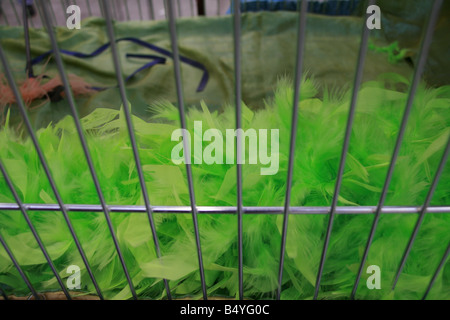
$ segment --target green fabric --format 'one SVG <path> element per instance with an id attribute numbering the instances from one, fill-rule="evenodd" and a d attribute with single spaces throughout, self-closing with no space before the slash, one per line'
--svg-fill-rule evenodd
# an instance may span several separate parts
<path id="1" fill-rule="evenodd" d="M 160 278 L 168 278 L 174 297 L 191 296 L 200 297 L 201 290 L 191 214 L 154 214 L 163 255 L 162 264 L 156 259 L 148 220 L 145 214 L 110 213 L 134 284 L 140 297 L 157 299 L 166 297 Z M 397 75 L 388 75 L 382 80 L 365 83 L 361 91 L 338 205 L 377 205 L 407 97 L 405 92 L 393 90 L 399 82 L 408 85 L 408 81 Z M 291 206 L 328 206 L 331 202 L 351 93 L 325 95 L 322 100 L 315 98 L 318 90 L 310 79 L 301 85 L 301 99 Z M 368 274 L 364 271 L 357 295 L 357 299 L 420 299 L 450 240 L 450 214 L 427 214 L 396 290 L 392 294 L 390 286 L 418 215 L 385 214 L 381 218 L 366 265 L 381 267 L 381 290 L 370 290 L 365 286 Z M 422 205 L 449 135 L 450 86 L 429 90 L 422 85 L 418 89 L 412 113 L 385 205 Z M 123 115 L 117 110 L 98 108 L 82 120 L 96 169 L 107 204 L 143 204 L 142 197 Z M 177 108 L 167 102 L 152 107 L 155 116 L 150 124 L 137 117 L 133 118 L 150 199 L 152 205 L 190 205 L 184 165 L 173 165 L 170 152 L 177 143 L 170 140 L 173 130 L 179 127 Z M 291 82 L 282 80 L 273 98 L 264 109 L 254 112 L 244 106 L 243 119 L 244 129 L 280 129 L 280 168 L 277 174 L 265 177 L 259 173 L 260 165 L 243 164 L 243 203 L 247 206 L 282 206 L 284 201 L 293 91 Z M 282 220 L 282 215 L 245 215 L 243 220 L 244 260 L 244 295 L 248 298 L 274 298 L 276 292 Z M 39 131 L 39 139 L 65 203 L 99 203 L 71 118 L 67 119 Z M 291 215 L 289 221 L 282 299 L 312 299 L 328 215 Z M 350 294 L 373 219 L 372 215 L 341 215 L 336 218 L 327 257 L 319 299 L 346 299 Z M 198 218 L 208 294 L 236 297 L 238 291 L 236 215 L 202 215 Z M 97 280 L 107 298 L 117 299 L 130 298 L 130 293 L 102 213 L 74 213 L 70 214 Z M 21 198 L 27 203 L 54 203 L 52 192 L 29 139 L 23 140 L 9 127 L 0 132 L 0 156 L 12 177 Z M 57 284 L 19 212 L 0 212 L 1 233 L 39 290 L 58 290 Z M 93 288 L 60 213 L 32 212 L 31 216 L 62 277 L 69 277 L 65 269 L 74 263 L 82 268 L 82 291 L 94 293 Z M 197 205 L 217 205 L 234 206 L 236 202 L 236 169 L 234 165 L 203 165 L 193 165 L 194 186 Z M 222 113 L 211 112 L 204 106 L 188 112 L 187 122 L 192 134 L 193 121 L 201 120 L 204 128 L 234 128 L 234 108 L 225 106 Z M 6 253 L 0 250 L 0 280 L 8 293 L 25 294 L 27 290 Z M 449 299 L 450 275 L 447 261 L 430 294 L 430 298 Z M 432 201 L 432 205 L 449 205 L 450 171 L 447 165 Z M 0 202 L 14 202 L 5 183 L 0 181 Z"/>
<path id="2" fill-rule="evenodd" d="M 244 102 L 256 108 L 265 106 L 263 100 L 271 97 L 277 81 L 282 75 L 292 76 L 295 68 L 298 14 L 291 12 L 262 12 L 254 14 L 244 14 L 242 20 L 242 93 Z M 214 109 L 234 100 L 234 76 L 232 20 L 230 16 L 209 18 L 180 19 L 178 23 L 178 34 L 181 54 L 205 65 L 210 75 L 210 80 L 204 92 L 197 93 L 196 89 L 202 76 L 202 71 L 182 63 L 184 98 L 187 105 L 198 105 L 201 99 Z M 317 15 L 308 15 L 304 70 L 314 77 L 322 88 L 342 89 L 350 87 L 354 77 L 363 21 L 358 17 L 332 17 Z M 135 115 L 148 119 L 148 105 L 164 98 L 176 103 L 173 65 L 172 60 L 168 59 L 166 65 L 156 65 L 150 70 L 143 71 L 127 84 L 128 99 L 133 103 Z M 93 18 L 84 21 L 81 31 L 60 27 L 56 28 L 60 48 L 88 53 L 108 42 L 103 19 Z M 85 59 L 64 56 L 67 72 L 81 76 L 90 83 L 100 86 L 114 86 L 116 82 L 110 50 L 95 58 Z M 167 49 L 171 51 L 167 21 L 125 22 L 115 24 L 116 37 L 135 37 Z M 19 27 L 0 27 L 0 40 L 19 81 L 24 78 L 25 58 L 23 36 L 23 29 Z M 390 64 L 386 54 L 368 51 L 363 79 L 370 80 L 385 72 L 393 72 L 409 77 L 413 69 L 405 62 Z M 111 89 L 88 98 L 77 100 L 81 115 L 85 115 L 97 107 L 118 108 L 119 90 Z M 49 103 L 32 111 L 31 116 L 37 129 L 59 119 L 68 112 L 67 102 L 63 101 L 57 103 Z M 119 43 L 124 74 L 129 75 L 144 63 L 141 59 L 126 59 L 125 53 L 157 54 L 131 43 Z M 32 55 L 36 56 L 50 49 L 49 37 L 43 29 L 30 31 Z M 374 30 L 371 39 L 378 46 L 388 46 L 382 30 Z M 57 72 L 56 65 L 51 60 L 46 71 L 54 76 Z M 11 118 L 15 121 L 15 109 Z M 35 73 L 42 72 L 38 66 Z"/>

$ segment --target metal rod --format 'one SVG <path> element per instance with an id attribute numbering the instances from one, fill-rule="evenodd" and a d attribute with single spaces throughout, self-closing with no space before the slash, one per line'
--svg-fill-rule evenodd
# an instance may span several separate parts
<path id="1" fill-rule="evenodd" d="M 56 25 L 58 24 L 55 13 L 53 7 L 53 3 L 52 5 L 49 1 L 49 4 L 51 11 L 53 21 Z M 30 19 L 31 21 L 33 20 L 31 19 Z M 65 13 L 65 10 L 64 11 Z"/>
<path id="2" fill-rule="evenodd" d="M 129 285 L 131 293 L 134 299 L 137 299 L 136 293 L 133 286 L 132 281 L 125 263 L 123 255 L 119 245 L 109 213 L 103 193 L 102 193 L 100 185 L 87 144 L 83 131 L 76 107 L 69 81 L 66 75 L 62 59 L 51 24 L 48 18 L 48 14 L 46 6 L 41 3 L 41 7 L 45 18 L 46 25 L 52 46 L 54 56 L 63 85 L 66 96 L 74 121 L 81 144 L 98 196 L 104 212 L 107 223 L 109 229 L 121 264 Z"/>
<path id="3" fill-rule="evenodd" d="M 188 145 L 188 138 L 186 134 L 186 119 L 185 114 L 181 79 L 180 60 L 179 51 L 177 42 L 176 21 L 173 4 L 173 0 L 167 0 L 167 10 L 171 44 L 172 46 L 175 79 L 179 113 L 181 126 L 183 134 L 183 146 L 188 184 L 190 202 L 194 227 L 197 250 L 200 276 L 203 295 L 203 299 L 207 300 L 206 284 L 203 263 L 201 247 L 196 204 L 195 197 L 191 165 L 189 160 L 190 156 L 190 149 Z"/>
<path id="4" fill-rule="evenodd" d="M 422 42 L 418 63 L 415 69 L 414 75 L 407 101 L 396 143 L 389 167 L 385 182 L 377 208 L 377 210 L 361 262 L 355 283 L 351 294 L 351 298 L 354 299 L 357 289 L 368 254 L 380 217 L 381 208 L 384 204 L 387 193 L 393 173 L 403 138 L 414 99 L 416 90 L 420 82 L 422 73 L 426 62 L 429 48 L 431 44 L 434 30 L 437 20 L 440 8 L 442 4 L 442 0 L 435 0 L 430 15 L 424 36 Z"/>
<path id="5" fill-rule="evenodd" d="M 236 147 L 237 195 L 238 245 L 238 273 L 239 299 L 243 300 L 243 230 L 242 232 L 243 225 L 242 206 L 243 208 L 242 191 L 242 142 L 242 117 L 241 98 L 242 94 L 241 81 L 241 17 L 240 3 L 238 1 L 234 1 L 233 24 L 234 55 L 235 75 L 235 83 L 236 123 Z"/>
<path id="6" fill-rule="evenodd" d="M 122 19 L 122 11 L 120 9 L 116 0 L 110 0 L 110 3 L 112 3 L 112 6 L 115 13 L 115 17 L 117 21 L 121 21 Z"/>
<path id="7" fill-rule="evenodd" d="M 416 223 L 415 227 L 408 244 L 403 255 L 400 265 L 393 283 L 392 290 L 394 290 L 405 264 L 413 245 L 417 235 L 421 226 L 429 205 L 433 196 L 435 190 L 437 186 L 441 175 L 444 169 L 450 150 L 450 136 L 436 173 L 427 195 L 424 205 L 423 205 L 418 219 Z"/>
<path id="8" fill-rule="evenodd" d="M 189 0 L 190 2 L 190 7 L 191 15 L 192 17 L 196 16 L 196 12 L 194 8 L 194 1 L 196 0 Z"/>
<path id="9" fill-rule="evenodd" d="M 24 32 L 25 49 L 26 55 L 26 69 L 27 77 L 30 78 L 34 76 L 31 61 L 32 60 L 31 55 L 30 41 L 29 30 L 28 21 L 27 6 L 25 0 L 23 0 L 22 3 L 23 24 Z"/>
<path id="10" fill-rule="evenodd" d="M 318 271 L 315 287 L 314 299 L 317 299 L 320 288 L 320 285 L 327 252 L 332 231 L 334 219 L 344 172 L 347 154 L 349 148 L 353 122 L 356 108 L 359 89 L 362 81 L 365 59 L 368 47 L 368 40 L 370 32 L 366 25 L 365 18 L 363 24 L 361 40 L 357 64 L 357 68 L 354 80 L 353 88 L 349 113 L 346 128 L 344 140 L 337 177 L 331 207 L 327 230 Z M 377 2 L 374 0 L 369 0 L 368 6 L 373 5 Z"/>
<path id="11" fill-rule="evenodd" d="M 281 296 L 281 290 L 285 255 L 288 223 L 290 210 L 291 190 L 292 185 L 293 171 L 295 155 L 295 150 L 299 110 L 300 89 L 302 78 L 303 58 L 304 54 L 307 11 L 307 2 L 303 0 L 301 9 L 299 13 L 298 21 L 296 71 L 295 76 L 292 117 L 291 122 L 290 147 L 287 177 L 286 182 L 286 192 L 283 216 L 283 224 L 281 242 L 278 278 L 277 299 L 279 300 Z"/>
<path id="12" fill-rule="evenodd" d="M 92 16 L 92 10 L 90 4 L 90 0 L 86 0 L 86 4 L 88 9 L 89 16 Z"/>
<path id="13" fill-rule="evenodd" d="M 125 7 L 126 17 L 127 17 L 127 21 L 130 21 L 131 20 L 130 15 L 129 9 L 128 8 L 127 1 L 125 0 L 123 0 L 123 3 Z"/>
<path id="14" fill-rule="evenodd" d="M 182 17 L 182 13 L 181 8 L 180 0 L 177 0 L 177 5 L 178 17 Z"/>
<path id="15" fill-rule="evenodd" d="M 450 242 L 445 253 L 443 257 L 440 262 L 440 263 L 435 272 L 428 286 L 422 299 L 423 300 L 425 300 L 434 284 L 441 270 L 444 266 L 445 263 L 450 254 Z"/>
<path id="16" fill-rule="evenodd" d="M 10 5 L 13 9 L 16 19 L 17 25 L 20 25 L 21 21 L 19 17 L 18 13 L 16 9 L 15 4 L 13 1 L 14 0 L 10 0 Z M 25 0 L 22 0 L 21 2 L 22 4 L 22 8 L 24 5 L 26 9 L 26 5 Z M 2 13 L 5 15 L 6 15 L 6 13 Z"/>
<path id="17" fill-rule="evenodd" d="M 44 28 L 45 25 L 44 20 L 40 6 L 41 5 L 37 5 L 36 8 L 38 12 L 41 22 L 41 24 Z M 62 10 L 64 10 L 64 6 L 62 4 Z"/>
<path id="18" fill-rule="evenodd" d="M 141 0 L 137 0 L 137 2 L 139 13 L 139 17 L 141 21 L 143 20 L 143 16 L 142 7 Z"/>
<path id="19" fill-rule="evenodd" d="M 336 209 L 336 214 L 341 215 L 370 215 L 376 212 L 376 206 L 338 206 Z M 290 214 L 301 215 L 329 215 L 330 211 L 330 206 L 299 207 L 290 206 Z M 284 214 L 284 207 L 268 206 L 243 206 L 243 214 Z M 236 206 L 197 206 L 197 212 L 200 214 L 236 214 L 237 210 Z M 421 207 L 407 206 L 384 206 L 381 211 L 382 214 L 419 214 L 421 211 Z M 190 206 L 152 206 L 153 213 L 164 214 L 188 214 L 192 211 Z M 110 212 L 125 213 L 147 213 L 145 205 L 110 205 L 108 208 Z M 66 210 L 70 212 L 103 212 L 102 205 L 88 204 L 65 204 Z M 57 204 L 23 204 L 26 209 L 32 211 L 61 211 L 61 207 Z M 434 214 L 450 214 L 450 206 L 434 206 L 427 209 L 427 213 Z M 0 203 L 0 210 L 19 210 L 18 204 L 13 203 Z"/>
<path id="20" fill-rule="evenodd" d="M 21 200 L 18 195 L 12 182 L 0 158 L 0 169 L 11 192 L 15 200 L 19 206 L 21 212 L 25 220 L 38 244 L 38 245 L 41 250 L 60 286 L 67 299 L 71 301 L 71 296 L 65 287 L 59 274 L 41 239 L 36 230 L 30 219 L 26 210 L 23 205 Z"/>
<path id="21" fill-rule="evenodd" d="M 20 275 L 35 298 L 36 300 L 40 300 L 40 298 L 38 294 L 31 283 L 26 275 L 23 271 L 14 255 L 0 234 L 0 242 L 4 248 L 6 252 L 12 261 L 18 271 Z M 5 300 L 7 300 L 7 297 L 5 293 L 4 296 Z"/>
<path id="22" fill-rule="evenodd" d="M 153 2 L 152 0 L 148 0 L 149 4 L 149 15 L 153 21 L 154 19 L 155 21 L 155 12 Z"/>
<path id="23" fill-rule="evenodd" d="M 7 16 L 6 14 L 2 14 L 0 17 L 3 17 L 5 21 L 7 26 L 10 26 L 9 19 L 8 21 Z M 2 1 L 0 1 L 0 11 L 4 13 L 4 10 L 2 6 Z"/>
<path id="24" fill-rule="evenodd" d="M 131 143 L 136 166 L 138 172 L 139 180 L 151 229 L 156 252 L 158 258 L 161 258 L 160 246 L 153 217 L 152 209 L 150 203 L 140 158 L 132 121 L 130 109 L 126 93 L 119 57 L 117 46 L 115 40 L 115 36 L 112 23 L 110 11 L 104 0 L 101 0 L 105 15 L 107 32 L 110 41 L 114 67 L 124 110 L 128 131 Z M 168 299 L 171 299 L 171 295 L 167 279 L 163 279 Z"/>
<path id="25" fill-rule="evenodd" d="M 104 298 L 94 276 L 86 256 L 72 224 L 59 192 L 57 188 L 49 167 L 41 148 L 28 116 L 22 99 L 13 78 L 12 72 L 7 61 L 1 45 L 0 46 L 0 60 L 2 61 L 7 79 L 17 102 L 17 105 L 24 121 L 26 127 L 30 136 L 39 159 L 42 166 L 48 179 L 49 183 L 57 201 L 61 211 L 78 250 L 100 299 Z"/>

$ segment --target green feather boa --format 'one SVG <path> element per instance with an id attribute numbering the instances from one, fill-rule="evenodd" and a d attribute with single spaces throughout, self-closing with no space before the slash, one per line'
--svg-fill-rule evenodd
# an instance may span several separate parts
<path id="1" fill-rule="evenodd" d="M 111 213 L 113 224 L 136 290 L 140 298 L 165 299 L 162 277 L 168 279 L 174 296 L 201 296 L 201 287 L 192 218 L 191 214 L 153 214 L 163 254 L 162 265 L 156 257 L 148 219 L 144 213 Z M 407 85 L 408 81 L 392 74 L 382 80 L 365 83 L 360 92 L 339 201 L 339 205 L 356 205 L 373 206 L 378 202 L 408 94 L 394 89 L 398 84 Z M 318 100 L 314 81 L 307 79 L 301 84 L 301 98 L 291 206 L 329 206 L 332 198 L 349 106 L 351 91 L 339 95 L 326 93 Z M 381 267 L 381 290 L 369 290 L 366 285 L 368 274 L 364 271 L 356 297 L 360 299 L 416 299 L 421 298 L 450 240 L 450 214 L 427 214 L 395 292 L 390 291 L 392 281 L 417 218 L 417 214 L 384 214 L 381 218 L 366 264 Z M 417 91 L 412 112 L 385 205 L 419 206 L 423 203 L 450 132 L 450 86 L 432 89 L 421 86 Z M 98 108 L 82 120 L 93 159 L 107 204 L 144 205 L 123 113 L 117 110 Z M 190 205 L 184 165 L 173 165 L 170 155 L 176 142 L 171 142 L 171 133 L 179 126 L 177 109 L 168 102 L 151 107 L 154 114 L 151 124 L 134 116 L 133 120 L 150 199 L 152 205 Z M 245 206 L 283 206 L 287 169 L 293 90 L 290 81 L 280 80 L 273 99 L 262 110 L 252 111 L 244 105 L 243 128 L 280 129 L 280 169 L 274 176 L 259 175 L 259 165 L 243 165 L 243 201 Z M 95 204 L 99 202 L 71 117 L 37 131 L 38 136 L 64 203 Z M 274 298 L 276 291 L 283 215 L 244 215 L 243 223 L 244 269 L 244 293 L 246 297 L 259 299 Z M 328 215 L 291 215 L 289 220 L 282 299 L 312 299 L 328 219 Z M 335 220 L 319 295 L 322 299 L 344 299 L 349 297 L 374 215 L 338 215 Z M 199 223 L 208 295 L 235 297 L 238 291 L 237 218 L 233 214 L 213 215 L 200 214 Z M 71 212 L 70 216 L 101 289 L 108 299 L 127 299 L 131 295 L 102 213 Z M 0 132 L 0 156 L 12 178 L 24 203 L 57 203 L 29 138 L 20 138 L 16 131 L 6 125 Z M 58 285 L 20 212 L 2 211 L 0 215 L 0 232 L 37 289 L 43 291 L 58 290 Z M 83 293 L 95 291 L 61 214 L 57 212 L 29 212 L 32 220 L 63 278 L 68 278 L 67 267 L 74 264 L 81 267 Z M 203 165 L 192 165 L 197 206 L 236 206 L 235 165 Z M 235 128 L 234 107 L 225 105 L 220 111 L 211 112 L 203 104 L 201 109 L 191 108 L 187 114 L 187 123 L 191 130 L 194 120 L 202 120 L 204 128 Z M 0 285 L 9 294 L 28 294 L 28 290 L 4 250 L 0 247 Z M 446 263 L 429 297 L 450 300 L 450 262 Z M 432 205 L 450 205 L 450 172 L 446 167 L 432 201 Z M 4 180 L 0 180 L 0 202 L 13 203 L 13 198 Z"/>

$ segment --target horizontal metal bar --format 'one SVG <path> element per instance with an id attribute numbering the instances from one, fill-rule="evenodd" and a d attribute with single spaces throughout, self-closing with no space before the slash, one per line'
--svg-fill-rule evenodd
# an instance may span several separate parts
<path id="1" fill-rule="evenodd" d="M 344 215 L 363 214 L 375 214 L 377 206 L 338 206 L 336 209 L 336 214 Z M 249 214 L 284 214 L 284 207 L 278 206 L 266 206 L 262 207 L 254 206 L 247 206 L 242 208 L 244 213 Z M 198 213 L 205 214 L 236 214 L 238 208 L 231 206 L 197 206 Z M 407 206 L 386 206 L 382 208 L 381 213 L 386 214 L 419 214 L 423 207 Z M 330 206 L 315 206 L 313 207 L 290 207 L 290 214 L 330 214 Z M 187 214 L 192 212 L 191 206 L 152 206 L 153 213 L 180 214 Z M 145 205 L 108 205 L 109 212 L 136 213 L 147 213 Z M 103 212 L 103 208 L 101 205 L 87 204 L 65 204 L 66 211 L 74 212 Z M 25 209 L 32 211 L 61 211 L 59 204 L 24 204 Z M 427 214 L 441 214 L 450 213 L 450 206 L 433 206 L 427 208 Z M 5 210 L 20 210 L 18 205 L 14 203 L 0 203 L 0 211 Z"/>

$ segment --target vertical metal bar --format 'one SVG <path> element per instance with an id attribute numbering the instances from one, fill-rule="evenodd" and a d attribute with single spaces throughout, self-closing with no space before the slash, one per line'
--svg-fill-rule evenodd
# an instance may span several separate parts
<path id="1" fill-rule="evenodd" d="M 125 0 L 123 0 L 123 4 L 125 7 L 125 8 L 126 13 L 127 21 L 130 21 L 131 20 L 130 15 L 129 9 L 128 8 L 127 1 Z"/>
<path id="2" fill-rule="evenodd" d="M 246 152 L 242 150 L 242 116 L 241 99 L 242 95 L 241 80 L 241 10 L 239 1 L 233 1 L 234 8 L 233 17 L 234 21 L 233 28 L 234 32 L 233 36 L 234 44 L 235 83 L 236 122 L 236 147 L 237 189 L 237 208 L 238 230 L 238 270 L 239 292 L 239 299 L 243 300 L 243 231 L 242 233 L 243 221 L 242 178 L 242 152 Z"/>
<path id="3" fill-rule="evenodd" d="M 194 1 L 196 0 L 188 0 L 190 1 L 190 5 L 191 15 L 192 17 L 196 16 L 196 13 L 194 7 Z"/>
<path id="4" fill-rule="evenodd" d="M 62 60 L 62 59 L 51 24 L 48 18 L 49 14 L 45 5 L 41 6 L 45 19 L 44 18 L 52 46 L 54 56 L 63 85 L 66 96 L 71 112 L 73 116 L 76 128 L 89 168 L 100 202 L 105 215 L 105 218 L 115 246 L 115 248 L 131 291 L 133 298 L 137 299 L 136 293 L 132 283 L 132 281 L 125 263 L 123 255 L 119 245 L 109 213 L 109 208 L 107 207 L 105 199 L 101 189 L 100 185 L 86 141 L 76 107 L 69 81 L 66 74 Z"/>
<path id="5" fill-rule="evenodd" d="M 424 36 L 422 42 L 418 63 L 415 69 L 413 80 L 411 85 L 406 107 L 403 116 L 401 125 L 392 157 L 384 185 L 375 215 L 373 223 L 361 262 L 356 280 L 350 297 L 354 299 L 357 289 L 368 254 L 379 220 L 381 212 L 387 193 L 401 145 L 406 128 L 409 116 L 413 103 L 417 87 L 420 83 L 421 77 L 427 58 L 429 48 L 431 44 L 434 30 L 440 9 L 443 0 L 435 0 L 431 12 Z"/>
<path id="6" fill-rule="evenodd" d="M 292 118 L 291 128 L 289 157 L 288 170 L 286 184 L 286 192 L 284 208 L 284 212 L 282 233 L 278 279 L 277 299 L 279 300 L 281 296 L 281 290 L 285 255 L 287 234 L 288 222 L 290 207 L 291 192 L 293 172 L 295 153 L 295 148 L 297 132 L 298 114 L 300 94 L 300 89 L 302 78 L 303 59 L 304 53 L 306 28 L 307 8 L 307 1 L 303 0 L 301 8 L 299 12 L 298 29 L 296 69 L 295 77 Z"/>
<path id="7" fill-rule="evenodd" d="M 23 204 L 17 193 L 13 184 L 3 165 L 3 164 L 0 158 L 0 169 L 11 192 L 15 200 L 19 206 L 20 210 L 28 225 L 42 252 L 58 282 L 67 299 L 71 301 L 71 296 L 65 287 L 59 274 L 55 266 L 37 232 L 33 225 Z"/>
<path id="8" fill-rule="evenodd" d="M 86 0 L 86 4 L 88 9 L 89 16 L 92 16 L 92 9 L 90 5 L 90 0 Z"/>
<path id="9" fill-rule="evenodd" d="M 425 300 L 434 284 L 442 268 L 443 268 L 446 261 L 450 254 L 450 242 L 445 253 L 430 282 L 428 286 L 422 299 L 423 300 Z"/>
<path id="10" fill-rule="evenodd" d="M 217 3 L 217 16 L 220 16 L 221 4 L 221 0 L 218 0 Z"/>
<path id="11" fill-rule="evenodd" d="M 394 290 L 408 257 L 420 228 L 432 198 L 435 190 L 437 186 L 441 175 L 444 169 L 450 150 L 450 136 L 436 173 L 427 195 L 425 202 L 421 209 L 421 211 L 413 232 L 404 253 L 397 273 L 393 283 L 392 290 Z"/>
<path id="12" fill-rule="evenodd" d="M 148 0 L 149 6 L 149 15 L 153 21 L 154 19 L 155 21 L 155 12 L 153 2 L 153 0 Z"/>
<path id="13" fill-rule="evenodd" d="M 151 207 L 146 186 L 137 144 L 132 122 L 130 109 L 125 89 L 125 85 L 120 64 L 118 51 L 113 28 L 110 11 L 104 0 L 100 0 L 104 9 L 103 10 L 105 14 L 106 24 L 109 40 L 110 40 L 114 66 L 119 87 L 120 94 L 122 101 L 129 135 L 135 160 L 136 166 L 138 172 L 139 180 L 151 229 L 157 255 L 159 259 L 161 256 L 159 242 L 153 217 L 153 211 Z M 171 295 L 167 279 L 163 279 L 168 299 L 171 299 Z"/>
<path id="14" fill-rule="evenodd" d="M 112 4 L 113 9 L 115 13 L 115 16 L 117 21 L 121 21 L 122 19 L 121 11 L 119 7 L 119 5 L 116 0 L 110 0 L 110 1 Z"/>
<path id="15" fill-rule="evenodd" d="M 181 126 L 183 134 L 183 147 L 185 159 L 190 202 L 194 227 L 197 250 L 200 276 L 203 295 L 203 299 L 207 300 L 206 284 L 205 279 L 202 255 L 197 213 L 192 173 L 192 169 L 190 163 L 190 149 L 188 145 L 188 138 L 186 134 L 187 127 L 185 114 L 181 79 L 180 60 L 179 51 L 177 42 L 176 19 L 175 17 L 173 0 L 167 0 L 167 11 L 171 43 L 173 55 L 175 79 L 179 113 Z"/>
<path id="16" fill-rule="evenodd" d="M 0 242 L 3 246 L 5 250 L 15 266 L 18 271 L 20 275 L 35 298 L 36 300 L 40 300 L 40 298 L 38 294 L 31 283 L 26 275 L 23 271 L 18 262 L 14 256 L 12 252 L 0 234 Z M 7 297 L 5 293 L 4 296 L 5 300 L 7 300 Z"/>
<path id="17" fill-rule="evenodd" d="M 10 26 L 9 20 L 7 19 L 7 15 L 5 14 L 0 15 L 3 17 L 5 21 L 7 26 Z M 0 1 L 0 11 L 4 13 L 4 10 L 2 6 L 2 1 Z"/>
<path id="18" fill-rule="evenodd" d="M 45 157 L 40 146 L 29 119 L 22 99 L 13 78 L 12 72 L 6 59 L 2 46 L 0 44 L 0 59 L 4 67 L 5 73 L 16 100 L 20 112 L 24 120 L 25 125 L 29 133 L 41 164 L 46 174 L 52 190 L 59 205 L 64 218 L 74 241 L 91 279 L 98 295 L 102 300 L 103 297 L 100 289 L 96 281 L 89 263 L 71 222 L 68 214 L 54 180 Z"/>
<path id="19" fill-rule="evenodd" d="M 53 4 L 50 2 L 49 1 L 49 5 L 51 9 L 52 18 L 55 25 L 59 25 L 58 24 L 55 13 L 53 8 Z M 33 20 L 31 19 L 30 19 L 31 21 Z"/>
<path id="20" fill-rule="evenodd" d="M 22 7 L 24 35 L 25 46 L 26 58 L 26 69 L 27 77 L 29 78 L 34 76 L 33 74 L 31 62 L 32 58 L 31 57 L 30 38 L 29 35 L 28 16 L 26 2 L 22 0 Z"/>
<path id="21" fill-rule="evenodd" d="M 45 24 L 44 25 L 44 20 L 41 9 L 40 5 L 37 5 L 36 8 L 38 12 L 41 22 L 41 25 L 44 26 Z M 64 10 L 65 12 L 64 6 L 62 6 L 62 10 Z"/>
<path id="22" fill-rule="evenodd" d="M 22 21 L 20 19 L 14 3 L 13 0 L 10 0 L 10 5 L 12 8 L 14 12 L 16 19 L 17 25 L 20 25 Z M 22 6 L 23 6 L 27 7 L 26 6 L 25 0 L 22 1 Z M 6 13 L 2 13 L 5 15 L 6 15 Z"/>
<path id="23" fill-rule="evenodd" d="M 180 0 L 177 0 L 178 17 L 182 17 L 182 13 L 181 8 Z"/>
<path id="24" fill-rule="evenodd" d="M 140 20 L 142 21 L 143 19 L 142 7 L 141 0 L 137 0 L 137 2 L 139 13 Z"/>
<path id="25" fill-rule="evenodd" d="M 358 94 L 363 75 L 363 71 L 368 45 L 368 41 L 370 30 L 367 28 L 365 19 L 363 19 L 363 24 L 361 40 L 358 58 L 356 74 L 354 80 L 351 102 L 347 123 L 344 140 L 336 182 L 331 207 L 327 230 L 318 271 L 315 287 L 314 299 L 317 299 L 320 288 L 320 284 L 332 230 L 334 220 L 336 212 L 336 208 L 342 182 L 342 179 L 345 167 L 346 159 L 351 137 L 352 128 L 357 102 Z M 369 0 L 368 5 L 374 5 L 377 0 Z"/>

